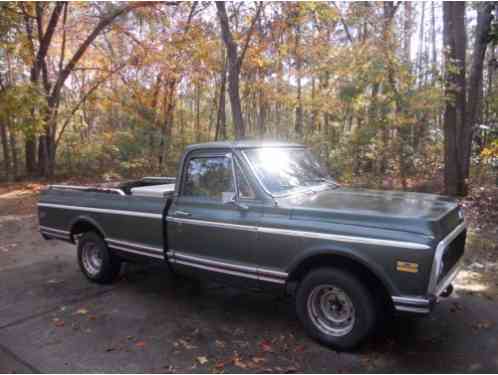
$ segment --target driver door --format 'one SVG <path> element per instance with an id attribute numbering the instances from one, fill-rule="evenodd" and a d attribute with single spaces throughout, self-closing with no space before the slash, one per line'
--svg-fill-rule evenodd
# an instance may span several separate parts
<path id="1" fill-rule="evenodd" d="M 221 153 L 206 154 L 192 154 L 186 161 L 179 194 L 169 210 L 168 229 L 169 257 L 175 270 L 181 273 L 211 277 L 222 282 L 242 286 L 257 287 L 257 269 L 253 261 L 252 248 L 257 236 L 256 228 L 258 215 L 247 206 L 234 205 L 234 199 L 238 199 L 238 191 L 235 173 L 235 164 L 231 153 Z"/>

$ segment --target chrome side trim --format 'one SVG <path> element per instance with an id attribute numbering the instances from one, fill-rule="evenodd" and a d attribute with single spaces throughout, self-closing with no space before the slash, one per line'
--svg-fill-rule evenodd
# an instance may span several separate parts
<path id="1" fill-rule="evenodd" d="M 99 189 L 104 190 L 101 192 L 110 191 L 115 192 L 119 194 L 120 195 L 124 196 L 126 195 L 122 190 L 114 188 L 108 188 L 98 187 L 86 186 L 66 185 L 48 185 L 49 190 L 50 189 L 59 189 L 80 190 L 95 189 Z"/>
<path id="2" fill-rule="evenodd" d="M 260 227 L 227 223 L 174 217 L 168 216 L 166 220 L 173 222 L 178 223 L 230 229 L 254 231 L 258 232 L 290 236 L 323 239 L 340 242 L 357 243 L 381 246 L 397 247 L 407 249 L 430 249 L 430 246 L 424 244 L 409 242 L 360 237 L 340 235 L 322 233 L 296 230 L 292 230 L 270 227 Z"/>
<path id="3" fill-rule="evenodd" d="M 277 234 L 301 237 L 313 238 L 330 240 L 340 242 L 353 243 L 357 243 L 373 245 L 404 248 L 407 249 L 430 249 L 430 246 L 424 244 L 409 242 L 360 237 L 341 235 L 295 230 L 290 230 L 277 228 L 259 227 L 257 232 Z"/>
<path id="4" fill-rule="evenodd" d="M 167 216 L 167 221 L 184 224 L 189 224 L 201 226 L 206 226 L 211 227 L 233 229 L 237 230 L 256 231 L 258 230 L 258 227 L 254 226 L 242 225 L 229 223 L 219 222 L 208 221 L 204 220 L 190 219 Z"/>
<path id="5" fill-rule="evenodd" d="M 392 296 L 392 299 L 394 303 L 398 303 L 405 304 L 421 306 L 428 306 L 430 305 L 430 301 L 428 299 L 415 297 L 408 297 Z"/>
<path id="6" fill-rule="evenodd" d="M 280 284 L 285 284 L 286 282 L 286 280 L 282 279 L 278 279 L 270 277 L 262 276 L 263 275 L 258 275 L 258 280 L 263 281 L 265 281 Z"/>
<path id="7" fill-rule="evenodd" d="M 442 259 L 444 252 L 448 246 L 462 231 L 466 229 L 466 223 L 462 222 L 451 232 L 442 240 L 437 245 L 434 257 L 428 289 L 428 294 L 435 294 L 436 289 L 438 289 L 437 282 L 441 266 Z"/>
<path id="8" fill-rule="evenodd" d="M 419 307 L 411 306 L 395 305 L 395 309 L 398 311 L 410 312 L 426 314 L 430 312 L 430 309 L 428 308 Z"/>
<path id="9" fill-rule="evenodd" d="M 185 260 L 213 266 L 217 266 L 235 270 L 248 273 L 257 273 L 257 268 L 256 268 L 229 263 L 222 262 L 198 257 L 191 256 L 184 253 L 178 252 L 175 251 L 174 255 L 175 259 Z"/>
<path id="10" fill-rule="evenodd" d="M 71 233 L 68 231 L 62 230 L 50 227 L 40 225 L 39 228 L 44 231 L 49 231 L 59 233 L 65 234 L 69 235 Z"/>
<path id="11" fill-rule="evenodd" d="M 214 272 L 227 274 L 249 278 L 257 280 L 258 279 L 257 275 L 254 275 L 241 272 L 233 271 L 205 265 L 197 263 L 193 263 L 188 261 L 180 260 L 175 258 L 170 260 L 174 263 L 202 269 L 212 271 Z"/>
<path id="12" fill-rule="evenodd" d="M 148 252 L 147 253 L 139 251 L 139 250 L 132 249 L 125 247 L 112 244 L 111 244 L 108 246 L 112 249 L 122 250 L 123 251 L 133 253 L 144 256 L 151 257 L 159 259 L 164 260 L 164 256 L 162 255 L 156 254 L 152 254 Z"/>
<path id="13" fill-rule="evenodd" d="M 41 233 L 51 238 L 62 239 L 60 240 L 70 241 L 70 236 L 65 234 L 61 234 L 53 232 L 49 232 L 44 230 L 40 230 L 40 234 Z"/>
<path id="14" fill-rule="evenodd" d="M 284 272 L 261 268 L 245 266 L 198 257 L 174 250 L 169 250 L 167 253 L 168 258 L 171 262 L 196 268 L 237 276 L 258 280 L 281 284 L 285 284 L 288 274 Z"/>
<path id="15" fill-rule="evenodd" d="M 284 279 L 288 277 L 288 273 L 279 271 L 272 270 L 264 268 L 258 268 L 258 272 L 261 276 L 261 274 L 271 277 L 284 278 Z"/>
<path id="16" fill-rule="evenodd" d="M 38 203 L 38 207 L 58 208 L 76 210 L 89 212 L 102 213 L 140 217 L 158 219 L 162 219 L 162 214 L 157 214 L 142 212 L 124 210 L 104 209 L 80 206 L 64 205 L 45 203 Z"/>
<path id="17" fill-rule="evenodd" d="M 135 248 L 148 250 L 160 253 L 163 253 L 163 249 L 155 247 L 145 245 L 137 243 L 114 239 L 115 238 L 105 238 L 106 242 L 109 242 L 113 244 L 116 244 L 130 247 Z"/>

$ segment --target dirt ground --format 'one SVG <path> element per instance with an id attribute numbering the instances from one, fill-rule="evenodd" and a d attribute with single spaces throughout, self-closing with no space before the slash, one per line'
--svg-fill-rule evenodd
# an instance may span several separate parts
<path id="1" fill-rule="evenodd" d="M 142 372 L 280 372 L 494 372 L 498 371 L 498 240 L 495 224 L 487 222 L 483 227 L 479 226 L 479 213 L 472 211 L 476 202 L 468 202 L 472 220 L 464 267 L 455 283 L 455 293 L 449 298 L 440 302 L 431 316 L 422 318 L 398 317 L 357 351 L 352 353 L 341 353 L 322 347 L 309 339 L 297 321 L 291 301 L 269 295 L 236 290 L 215 284 L 199 285 L 192 281 L 175 279 L 162 267 L 127 266 L 118 282 L 107 287 L 89 283 L 78 270 L 74 246 L 63 242 L 43 240 L 37 231 L 35 208 L 39 184 L 0 186 L 0 372 L 92 372 L 105 371 Z"/>

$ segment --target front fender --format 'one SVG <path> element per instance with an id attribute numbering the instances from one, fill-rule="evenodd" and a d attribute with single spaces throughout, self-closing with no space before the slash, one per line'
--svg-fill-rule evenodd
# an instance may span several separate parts
<path id="1" fill-rule="evenodd" d="M 398 289 L 392 281 L 385 269 L 372 259 L 366 256 L 361 252 L 350 246 L 339 245 L 335 245 L 324 243 L 307 248 L 305 251 L 301 251 L 291 262 L 291 264 L 286 271 L 291 275 L 305 262 L 313 258 L 332 256 L 341 257 L 358 264 L 363 267 L 367 268 L 384 286 L 389 293 L 389 294 L 394 295 L 398 294 Z"/>

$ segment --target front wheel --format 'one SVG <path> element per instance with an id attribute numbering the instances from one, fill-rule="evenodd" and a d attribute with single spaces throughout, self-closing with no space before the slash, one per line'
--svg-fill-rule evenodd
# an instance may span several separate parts
<path id="1" fill-rule="evenodd" d="M 309 335 L 321 343 L 330 347 L 341 350 L 351 349 L 355 347 L 372 332 L 376 319 L 376 307 L 370 291 L 353 274 L 334 268 L 323 268 L 310 272 L 300 283 L 296 296 L 296 304 L 297 314 Z"/>
<path id="2" fill-rule="evenodd" d="M 86 277 L 91 281 L 103 284 L 110 283 L 118 276 L 121 268 L 121 261 L 112 255 L 102 237 L 94 232 L 87 232 L 82 237 L 78 243 L 78 261 L 80 268 Z"/>

